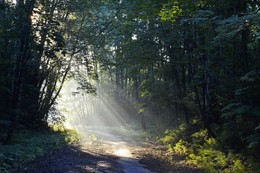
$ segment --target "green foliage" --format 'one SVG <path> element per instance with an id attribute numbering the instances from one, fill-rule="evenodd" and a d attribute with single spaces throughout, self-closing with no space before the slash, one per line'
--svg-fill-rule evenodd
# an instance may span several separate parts
<path id="1" fill-rule="evenodd" d="M 39 132 L 35 133 L 27 131 L 22 131 L 15 135 L 13 144 L 7 145 L 0 145 L 0 149 L 1 153 L 0 156 L 0 172 L 7 173 L 15 170 L 25 165 L 25 163 L 33 160 L 47 152 L 54 149 L 59 148 L 67 144 L 71 144 L 79 141 L 79 137 L 78 133 L 74 130 L 64 130 L 63 132 L 41 133 Z"/>
<path id="2" fill-rule="evenodd" d="M 152 94 L 151 93 L 151 89 L 149 87 L 151 82 L 148 80 L 143 80 L 140 87 L 141 87 L 140 96 L 142 98 L 150 98 Z"/>
<path id="3" fill-rule="evenodd" d="M 249 166 L 243 158 L 241 154 L 235 154 L 230 150 L 226 152 L 222 151 L 221 143 L 220 143 L 214 138 L 208 137 L 208 133 L 206 129 L 201 130 L 191 134 L 192 135 L 187 135 L 187 128 L 183 128 L 183 125 L 179 129 L 171 131 L 167 130 L 164 137 L 159 140 L 166 144 L 169 152 L 172 152 L 187 156 L 186 158 L 188 163 L 193 164 L 206 171 L 206 172 L 215 173 L 221 172 L 226 173 L 233 173 L 240 172 L 238 173 L 248 172 L 252 172 Z M 181 138 L 185 137 L 186 141 Z"/>
<path id="4" fill-rule="evenodd" d="M 192 139 L 192 146 L 191 144 L 192 151 L 187 158 L 188 162 L 189 162 L 198 166 L 204 169 L 208 172 L 216 173 L 219 172 L 228 172 L 232 173 L 239 172 L 247 172 L 248 170 L 245 165 L 245 162 L 242 162 L 240 159 L 241 156 L 233 154 L 230 150 L 226 153 L 222 151 L 220 145 L 217 141 L 216 139 L 207 137 L 208 135 L 206 130 L 201 130 L 191 135 Z"/>
<path id="5" fill-rule="evenodd" d="M 98 137 L 94 134 L 92 134 L 88 136 L 88 141 L 91 143 L 96 143 L 98 141 Z"/>
<path id="6" fill-rule="evenodd" d="M 188 154 L 188 150 L 189 144 L 188 142 L 181 139 L 175 144 L 175 147 L 174 145 L 173 150 L 174 152 L 179 154 L 184 155 Z"/>
<path id="7" fill-rule="evenodd" d="M 208 136 L 207 137 L 208 133 L 206 129 L 203 130 L 199 130 L 201 131 L 195 132 L 195 133 L 191 135 L 191 140 L 192 138 L 193 145 L 200 145 L 204 144 L 204 143 Z"/>
<path id="8" fill-rule="evenodd" d="M 77 143 L 79 142 L 79 138 L 80 134 L 75 130 L 65 130 L 67 131 L 63 132 L 63 137 L 64 135 L 66 144 L 72 144 Z"/>
<path id="9" fill-rule="evenodd" d="M 183 141 L 187 138 L 187 133 L 186 128 L 188 127 L 184 124 L 183 124 L 179 126 L 180 127 L 174 130 L 171 130 L 167 129 L 164 134 L 166 135 L 158 140 L 161 142 L 162 142 L 168 146 L 168 150 L 169 152 L 173 152 L 174 150 L 175 145 L 179 142 L 179 145 L 181 145 L 186 142 Z M 185 151 L 184 147 L 183 148 Z M 179 147 L 181 148 L 181 146 Z M 183 149 L 179 149 L 181 150 Z"/>
<path id="10" fill-rule="evenodd" d="M 231 103 L 226 106 L 222 109 L 222 117 L 225 121 L 223 130 L 221 134 L 223 142 L 228 147 L 235 148 L 237 149 L 242 147 L 247 148 L 247 152 L 251 153 L 251 155 L 254 155 L 260 151 L 259 139 L 259 131 L 257 127 L 259 126 L 259 122 L 260 108 L 258 104 L 259 94 L 259 72 L 255 70 L 252 70 L 239 79 L 243 84 L 243 86 L 235 90 L 235 93 L 237 102 Z M 246 98 L 250 98 L 251 100 L 247 99 Z"/>
<path id="11" fill-rule="evenodd" d="M 206 149 L 204 145 L 204 147 L 199 149 L 194 153 L 190 154 L 187 159 L 189 163 L 195 164 L 201 168 L 205 169 L 207 172 L 218 173 L 216 172 L 231 173 L 235 173 L 237 172 L 242 173 L 247 172 L 251 172 L 249 168 L 247 168 L 245 162 L 240 159 L 241 156 L 233 154 L 230 152 L 227 154 L 220 150 L 218 150 L 213 147 L 206 147 Z"/>
<path id="12" fill-rule="evenodd" d="M 182 12 L 182 10 L 179 5 L 179 2 L 177 1 L 172 1 L 168 3 L 163 5 L 163 7 L 161 11 L 160 12 L 159 16 L 160 16 L 162 21 L 168 21 L 175 22 L 176 20 Z"/>

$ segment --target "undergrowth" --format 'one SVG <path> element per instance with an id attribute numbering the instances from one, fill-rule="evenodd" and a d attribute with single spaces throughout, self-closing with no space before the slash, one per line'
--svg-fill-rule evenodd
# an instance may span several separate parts
<path id="1" fill-rule="evenodd" d="M 16 170 L 25 166 L 26 163 L 31 161 L 42 155 L 47 152 L 61 147 L 67 144 L 71 144 L 79 141 L 79 137 L 78 133 L 74 130 L 67 130 L 62 127 L 53 127 L 53 132 L 32 132 L 27 130 L 23 130 L 16 133 L 12 144 L 4 145 L 0 145 L 0 173 L 8 173 Z"/>
<path id="2" fill-rule="evenodd" d="M 206 171 L 204 172 L 215 173 L 247 173 L 256 172 L 259 170 L 252 169 L 253 162 L 252 164 L 245 156 L 240 153 L 229 150 L 223 150 L 223 146 L 219 143 L 217 139 L 208 136 L 208 132 L 204 129 L 197 131 L 189 131 L 185 125 L 181 125 L 179 128 L 172 130 L 166 130 L 164 137 L 160 138 L 160 142 L 162 142 L 167 145 L 168 152 L 173 153 L 177 153 L 185 156 L 188 163 L 195 165 L 200 168 Z"/>

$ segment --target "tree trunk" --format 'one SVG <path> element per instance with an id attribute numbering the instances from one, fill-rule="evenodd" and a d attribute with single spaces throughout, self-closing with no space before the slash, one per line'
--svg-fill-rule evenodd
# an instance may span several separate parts
<path id="1" fill-rule="evenodd" d="M 35 1 L 30 1 L 26 3 L 25 5 L 23 0 L 18 0 L 17 3 L 18 16 L 17 17 L 17 30 L 19 33 L 18 39 L 17 40 L 17 44 L 19 44 L 19 50 L 16 56 L 16 61 L 14 69 L 14 77 L 12 89 L 11 109 L 13 110 L 13 114 L 11 118 L 11 124 L 8 130 L 7 134 L 6 143 L 10 143 L 12 140 L 14 131 L 17 125 L 18 118 L 20 113 L 21 91 L 22 91 L 23 77 L 26 66 L 26 61 L 31 58 L 30 52 L 31 52 L 29 44 L 29 43 L 33 41 L 30 39 L 31 29 L 31 23 L 30 16 L 32 15 L 32 11 L 35 3 Z"/>

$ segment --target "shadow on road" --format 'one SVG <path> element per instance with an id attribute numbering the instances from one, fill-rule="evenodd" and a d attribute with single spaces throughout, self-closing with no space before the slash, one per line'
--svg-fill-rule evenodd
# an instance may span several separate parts
<path id="1" fill-rule="evenodd" d="M 96 172 L 105 173 L 122 173 L 120 166 L 117 161 L 117 157 L 112 156 L 108 155 L 104 155 L 96 154 L 82 150 L 75 146 L 68 146 L 61 149 L 53 151 L 52 153 L 47 153 L 43 156 L 35 161 L 27 164 L 29 165 L 25 165 L 23 170 L 16 171 L 16 173 L 98 173 Z"/>

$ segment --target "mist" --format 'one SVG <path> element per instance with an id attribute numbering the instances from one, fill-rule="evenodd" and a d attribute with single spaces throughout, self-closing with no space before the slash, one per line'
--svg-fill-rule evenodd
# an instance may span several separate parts
<path id="1" fill-rule="evenodd" d="M 96 84 L 96 93 L 89 93 L 82 90 L 79 90 L 80 86 L 75 79 L 69 79 L 64 85 L 58 100 L 58 109 L 65 117 L 65 127 L 71 129 L 76 129 L 80 133 L 83 138 L 89 138 L 90 133 L 93 129 L 104 130 L 109 133 L 113 133 L 115 129 L 128 130 L 127 128 L 136 124 L 136 118 L 137 114 L 135 114 L 131 106 L 127 106 L 127 111 L 121 102 L 120 104 L 115 96 L 107 91 L 109 87 L 104 87 L 100 84 L 97 86 Z"/>

